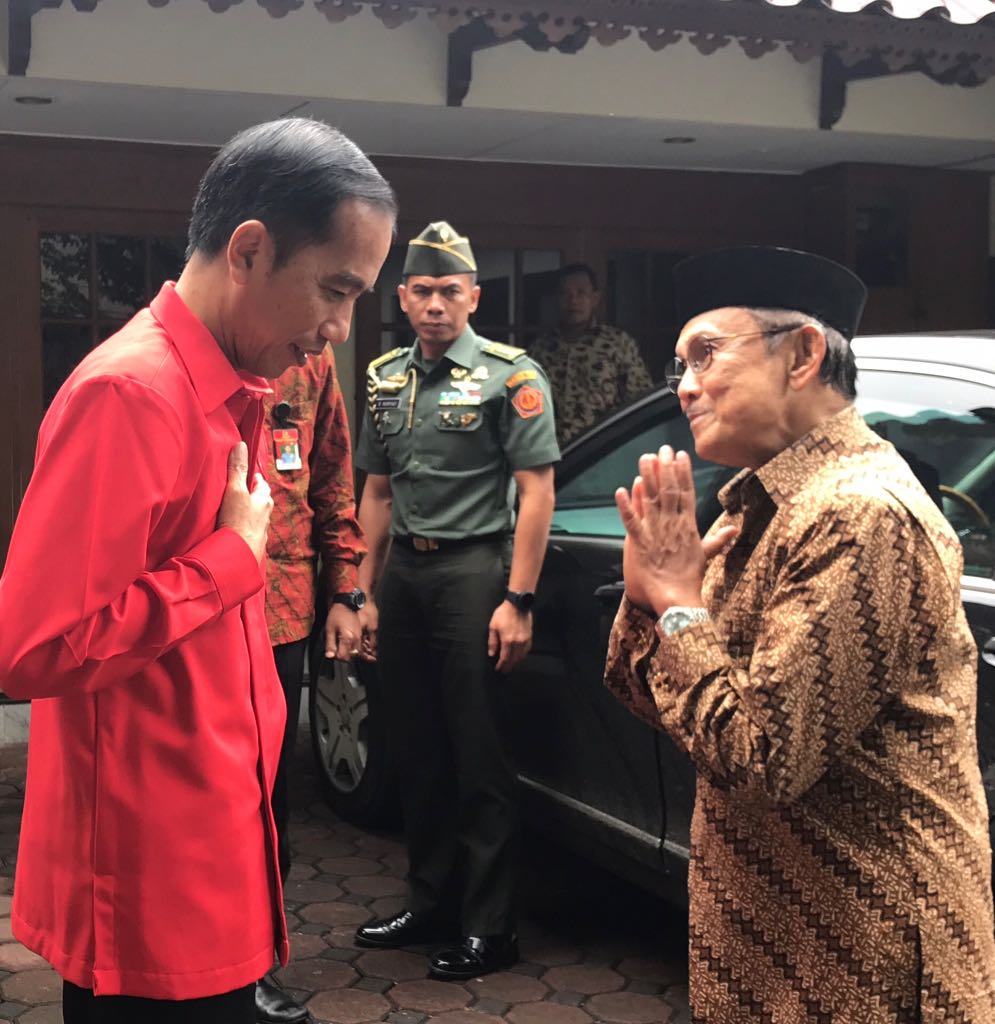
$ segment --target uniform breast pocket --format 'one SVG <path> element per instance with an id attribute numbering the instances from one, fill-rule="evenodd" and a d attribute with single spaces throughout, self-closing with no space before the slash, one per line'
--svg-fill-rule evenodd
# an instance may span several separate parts
<path id="1" fill-rule="evenodd" d="M 385 437 L 389 437 L 400 432 L 405 423 L 405 413 L 399 406 L 389 407 L 382 407 L 378 402 L 377 416 L 379 420 L 380 434 Z"/>

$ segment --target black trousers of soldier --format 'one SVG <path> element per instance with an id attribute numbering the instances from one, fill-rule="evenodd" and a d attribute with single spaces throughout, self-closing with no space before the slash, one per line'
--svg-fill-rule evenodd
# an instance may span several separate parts
<path id="1" fill-rule="evenodd" d="M 488 624 L 506 589 L 506 543 L 497 541 L 420 554 L 393 544 L 379 593 L 379 666 L 391 749 L 397 758 L 409 862 L 407 909 L 417 915 L 449 916 L 459 907 L 463 935 L 496 935 L 514 932 L 519 829 L 515 771 L 506 740 L 505 676 L 498 676 L 487 653 Z"/>

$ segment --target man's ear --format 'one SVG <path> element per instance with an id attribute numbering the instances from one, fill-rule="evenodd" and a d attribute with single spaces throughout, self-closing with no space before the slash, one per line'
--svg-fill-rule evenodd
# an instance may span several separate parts
<path id="1" fill-rule="evenodd" d="M 240 224 L 231 235 L 226 251 L 229 273 L 235 282 L 244 285 L 253 273 L 268 273 L 272 266 L 275 254 L 275 248 L 272 237 L 263 223 L 258 220 L 250 220 Z"/>
<path id="2" fill-rule="evenodd" d="M 827 351 L 827 343 L 823 330 L 815 324 L 808 323 L 795 332 L 792 341 L 792 359 L 789 369 L 789 385 L 796 390 L 801 390 L 818 377 Z"/>
<path id="3" fill-rule="evenodd" d="M 470 300 L 468 308 L 468 312 L 471 314 L 475 312 L 478 306 L 481 290 L 480 285 L 474 285 L 471 290 L 470 295 Z"/>
<path id="4" fill-rule="evenodd" d="M 402 311 L 402 312 L 407 313 L 407 296 L 406 287 L 403 283 L 397 286 L 397 294 Z"/>

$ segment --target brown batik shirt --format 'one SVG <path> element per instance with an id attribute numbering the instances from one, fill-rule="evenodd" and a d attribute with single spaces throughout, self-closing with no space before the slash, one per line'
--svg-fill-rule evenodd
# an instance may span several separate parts
<path id="1" fill-rule="evenodd" d="M 267 581 L 266 610 L 271 642 L 276 646 L 308 637 L 314 622 L 319 555 L 324 583 L 329 594 L 348 592 L 358 586 L 358 566 L 367 549 L 356 516 L 350 434 L 344 400 L 337 378 L 331 347 L 326 346 L 319 357 L 311 357 L 304 368 L 292 367 L 273 383 L 273 394 L 264 399 L 264 425 L 259 458 L 274 499 L 267 540 Z M 278 452 L 273 432 L 283 430 L 283 423 L 275 421 L 274 408 L 283 401 L 290 406 L 288 427 L 297 431 L 301 468 L 279 468 L 294 464 L 293 451 L 282 445 Z"/>
<path id="2" fill-rule="evenodd" d="M 561 448 L 608 412 L 625 405 L 638 395 L 652 387 L 651 378 L 634 339 L 621 329 L 595 323 L 577 339 L 568 342 L 559 331 L 537 340 L 529 349 L 529 356 L 544 368 L 551 384 L 556 421 L 557 439 Z"/>
<path id="3" fill-rule="evenodd" d="M 660 639 L 651 617 L 623 601 L 610 642 L 605 684 L 632 711 L 667 733 L 689 754 L 698 771 L 690 866 L 690 980 L 693 1021 L 703 1024 L 986 1024 L 995 1021 L 995 967 L 988 816 L 978 763 L 975 727 L 977 653 L 958 594 L 963 559 L 956 536 L 896 452 L 848 407 L 756 470 L 738 475 L 720 495 L 725 511 L 713 528 L 734 523 L 742 531 L 734 547 L 708 564 L 703 593 L 713 619 Z"/>

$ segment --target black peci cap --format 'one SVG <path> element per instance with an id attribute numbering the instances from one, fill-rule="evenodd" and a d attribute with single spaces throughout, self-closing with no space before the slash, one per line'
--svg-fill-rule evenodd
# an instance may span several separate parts
<path id="1" fill-rule="evenodd" d="M 726 307 L 761 308 L 798 311 L 813 316 L 850 340 L 856 332 L 867 296 L 866 286 L 851 270 L 829 259 L 810 253 L 784 248 L 751 246 L 723 249 L 686 259 L 674 268 L 677 311 L 681 325 L 704 312 Z"/>

